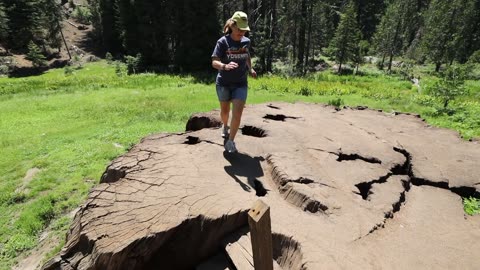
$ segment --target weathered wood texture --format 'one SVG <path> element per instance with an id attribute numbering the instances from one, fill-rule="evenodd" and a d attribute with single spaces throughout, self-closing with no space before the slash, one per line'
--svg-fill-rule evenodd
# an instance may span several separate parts
<path id="1" fill-rule="evenodd" d="M 461 196 L 479 196 L 480 192 L 480 144 L 464 141 L 453 131 L 429 126 L 417 116 L 377 111 L 361 108 L 337 108 L 315 104 L 274 103 L 270 104 L 247 105 L 243 113 L 241 129 L 235 139 L 239 153 L 232 155 L 225 153 L 218 123 L 218 111 L 191 119 L 191 132 L 171 134 L 158 134 L 147 137 L 109 165 L 99 185 L 95 186 L 75 217 L 62 251 L 46 265 L 45 269 L 109 270 L 192 269 L 223 250 L 222 240 L 248 226 L 248 212 L 259 197 L 270 207 L 273 252 L 270 256 L 284 269 L 294 270 L 337 269 L 478 269 L 478 251 L 480 247 L 480 216 L 465 216 Z M 225 248 L 233 259 L 232 249 L 245 247 L 240 236 Z"/>
<path id="2" fill-rule="evenodd" d="M 273 265 L 272 260 L 273 256 L 272 252 L 272 237 L 271 228 L 270 207 L 260 200 L 257 200 L 251 209 L 248 213 L 248 221 L 250 229 L 254 264 L 255 270 L 273 270 Z"/>

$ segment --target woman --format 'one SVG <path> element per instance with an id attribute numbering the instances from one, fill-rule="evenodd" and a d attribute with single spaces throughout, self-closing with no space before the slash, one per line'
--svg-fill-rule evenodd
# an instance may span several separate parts
<path id="1" fill-rule="evenodd" d="M 219 71 L 216 78 L 216 85 L 217 95 L 220 102 L 220 114 L 223 125 L 222 137 L 226 139 L 224 146 L 226 151 L 230 153 L 237 152 L 236 146 L 234 140 L 239 127 L 244 106 L 246 101 L 248 84 L 247 83 L 247 71 L 252 77 L 256 78 L 256 73 L 252 67 L 249 49 L 251 40 L 244 36 L 249 29 L 247 14 L 238 10 L 226 23 L 224 27 L 224 36 L 218 40 L 212 55 L 212 67 Z M 233 104 L 232 112 L 232 116 L 229 129 L 228 123 L 230 110 L 230 104 Z"/>

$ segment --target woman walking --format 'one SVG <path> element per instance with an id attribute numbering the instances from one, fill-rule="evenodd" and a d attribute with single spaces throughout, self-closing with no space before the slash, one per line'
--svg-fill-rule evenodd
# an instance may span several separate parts
<path id="1" fill-rule="evenodd" d="M 247 97 L 248 84 L 247 81 L 247 72 L 256 79 L 256 73 L 252 67 L 249 50 L 250 46 L 250 39 L 244 36 L 249 29 L 247 15 L 243 12 L 237 10 L 233 15 L 226 23 L 224 27 L 224 36 L 218 40 L 212 55 L 212 67 L 218 70 L 216 81 L 216 89 L 218 98 L 220 102 L 220 114 L 223 125 L 222 135 L 226 140 L 225 145 L 225 150 L 230 153 L 237 152 L 236 146 L 234 140 L 240 125 L 243 110 Z M 229 127 L 228 123 L 231 103 L 232 105 L 232 116 Z"/>

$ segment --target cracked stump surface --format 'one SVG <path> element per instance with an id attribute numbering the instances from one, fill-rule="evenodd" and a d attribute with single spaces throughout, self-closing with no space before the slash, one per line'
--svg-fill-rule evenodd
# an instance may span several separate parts
<path id="1" fill-rule="evenodd" d="M 392 114 L 361 108 L 336 110 L 332 107 L 313 104 L 274 103 L 246 106 L 236 141 L 239 153 L 233 155 L 224 153 L 223 143 L 218 126 L 218 110 L 192 119 L 212 127 L 179 134 L 157 134 L 145 138 L 127 153 L 113 161 L 102 177 L 102 183 L 94 188 L 75 218 L 62 251 L 45 265 L 43 269 L 191 269 L 220 250 L 222 239 L 247 226 L 247 212 L 259 195 L 271 208 L 272 232 L 298 243 L 295 258 L 299 269 L 477 269 L 480 255 L 480 216 L 464 216 L 461 196 L 480 196 L 480 144 L 464 141 L 453 131 L 431 127 L 414 115 Z M 285 269 L 294 268 L 284 255 L 276 261 Z"/>

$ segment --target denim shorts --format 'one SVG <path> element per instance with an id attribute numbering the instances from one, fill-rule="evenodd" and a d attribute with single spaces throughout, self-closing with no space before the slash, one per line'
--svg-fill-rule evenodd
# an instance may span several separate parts
<path id="1" fill-rule="evenodd" d="M 245 102 L 247 98 L 247 86 L 237 87 L 228 87 L 224 86 L 216 85 L 216 89 L 218 98 L 220 102 L 230 101 L 235 99 L 244 101 Z"/>

